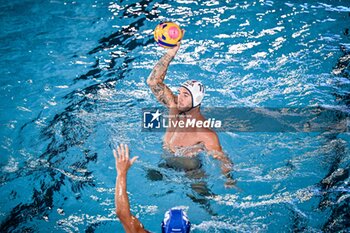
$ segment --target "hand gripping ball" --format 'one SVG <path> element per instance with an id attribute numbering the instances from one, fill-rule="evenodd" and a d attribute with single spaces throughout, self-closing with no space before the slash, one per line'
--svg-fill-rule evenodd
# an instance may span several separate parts
<path id="1" fill-rule="evenodd" d="M 158 44 L 159 45 L 165 48 L 171 48 L 175 46 L 176 46 L 177 42 L 178 42 L 182 39 L 183 33 L 180 27 L 176 23 L 170 22 L 165 22 L 161 23 L 155 28 L 154 35 L 155 40 Z"/>

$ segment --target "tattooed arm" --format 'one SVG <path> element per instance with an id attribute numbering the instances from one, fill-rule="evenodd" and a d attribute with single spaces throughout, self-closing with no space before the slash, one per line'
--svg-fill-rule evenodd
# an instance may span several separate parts
<path id="1" fill-rule="evenodd" d="M 175 56 L 177 52 L 180 47 L 180 42 L 178 42 L 177 46 L 173 47 L 175 48 L 168 49 L 167 53 L 160 59 L 153 69 L 147 80 L 147 83 L 156 97 L 158 101 L 166 106 L 166 107 L 171 108 L 176 107 L 177 97 L 178 96 L 174 95 L 168 86 L 164 84 L 164 81 L 167 70 L 170 63 Z"/>
<path id="2" fill-rule="evenodd" d="M 147 80 L 147 83 L 156 97 L 158 101 L 166 106 L 166 107 L 171 108 L 176 106 L 175 101 L 175 96 L 167 85 L 164 84 L 164 80 L 167 70 L 168 67 L 173 57 L 167 53 L 158 61 L 158 62 L 153 69 L 150 75 Z"/>

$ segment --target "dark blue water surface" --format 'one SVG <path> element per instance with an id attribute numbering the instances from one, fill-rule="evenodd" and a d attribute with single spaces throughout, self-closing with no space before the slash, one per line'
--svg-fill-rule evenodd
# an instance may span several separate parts
<path id="1" fill-rule="evenodd" d="M 219 136 L 223 149 L 235 164 L 233 174 L 237 184 L 236 188 L 226 189 L 219 169 L 219 163 L 206 155 L 201 155 L 205 176 L 199 179 L 188 176 L 184 172 L 162 167 L 162 133 L 141 132 L 142 108 L 159 106 L 146 84 L 146 80 L 154 65 L 165 51 L 154 43 L 153 30 L 158 23 L 164 20 L 175 21 L 187 31 L 179 52 L 169 68 L 166 82 L 175 92 L 180 83 L 188 79 L 199 79 L 208 89 L 203 103 L 204 107 L 308 107 L 322 106 L 349 113 L 350 97 L 350 2 L 346 0 L 304 1 L 271 1 L 267 0 L 245 1 L 196 1 L 188 0 L 166 1 L 107 1 L 13 0 L 0 3 L 0 91 L 1 95 L 0 104 L 0 232 L 124 232 L 115 214 L 114 191 L 116 173 L 111 149 L 118 143 L 129 143 L 131 154 L 140 156 L 139 161 L 131 168 L 128 178 L 128 188 L 132 211 L 150 231 L 160 232 L 160 223 L 166 210 L 174 206 L 180 206 L 187 210 L 194 232 L 350 232 L 349 143 L 349 132 L 220 132 Z M 196 193 L 193 186 L 203 183 L 211 194 Z"/>

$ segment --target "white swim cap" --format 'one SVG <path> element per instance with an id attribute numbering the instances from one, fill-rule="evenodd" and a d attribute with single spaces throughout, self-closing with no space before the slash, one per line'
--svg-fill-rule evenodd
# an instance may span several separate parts
<path id="1" fill-rule="evenodd" d="M 192 108 L 196 107 L 201 104 L 202 101 L 205 93 L 204 86 L 201 82 L 194 80 L 189 80 L 185 82 L 180 86 L 185 88 L 191 93 L 192 99 Z"/>

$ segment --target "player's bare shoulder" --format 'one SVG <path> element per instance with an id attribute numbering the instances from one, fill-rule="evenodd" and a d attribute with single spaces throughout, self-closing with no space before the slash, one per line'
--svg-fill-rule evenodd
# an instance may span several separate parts
<path id="1" fill-rule="evenodd" d="M 216 150 L 221 151 L 221 148 L 218 136 L 216 132 L 211 129 L 207 128 L 203 128 L 199 130 L 197 130 L 196 135 L 200 141 L 204 144 L 208 151 L 209 150 Z"/>

